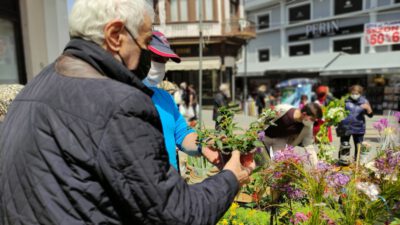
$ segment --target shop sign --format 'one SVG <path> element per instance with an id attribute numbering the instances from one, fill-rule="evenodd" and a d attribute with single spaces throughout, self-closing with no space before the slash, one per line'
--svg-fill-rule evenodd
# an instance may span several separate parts
<path id="1" fill-rule="evenodd" d="M 339 27 L 336 20 L 332 21 L 328 21 L 315 24 L 307 25 L 306 28 L 306 35 L 308 36 L 312 35 L 314 37 L 325 36 L 329 34 L 333 34 L 339 31 Z"/>
<path id="2" fill-rule="evenodd" d="M 389 22 L 371 23 L 365 24 L 364 33 L 367 45 L 372 46 L 377 46 L 388 45 L 399 44 L 400 42 L 400 21 L 391 21 L 393 22 Z"/>
<path id="3" fill-rule="evenodd" d="M 343 27 L 339 26 L 339 24 L 337 20 L 332 20 L 334 21 L 329 21 L 313 24 L 307 25 L 305 28 L 305 33 L 296 34 L 290 35 L 288 37 L 288 42 L 302 41 L 319 38 L 335 36 L 343 35 L 347 35 L 357 33 L 362 33 L 364 30 L 364 24 L 351 25 L 349 26 Z"/>

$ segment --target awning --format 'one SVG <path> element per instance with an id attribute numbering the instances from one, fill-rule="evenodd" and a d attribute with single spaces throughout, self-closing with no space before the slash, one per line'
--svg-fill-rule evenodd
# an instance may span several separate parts
<path id="1" fill-rule="evenodd" d="M 177 63 L 169 61 L 166 65 L 166 71 L 184 71 L 195 70 L 199 70 L 199 58 L 195 57 L 197 58 L 182 58 L 182 59 L 181 63 Z M 219 70 L 221 66 L 221 62 L 220 57 L 204 57 L 203 60 L 202 69 L 205 70 Z"/>
<path id="2" fill-rule="evenodd" d="M 265 63 L 248 63 L 247 68 L 247 76 L 258 76 L 270 73 L 279 72 L 287 72 L 308 73 L 319 72 L 326 68 L 330 64 L 343 54 L 341 53 L 328 53 L 326 54 L 318 54 L 309 56 L 305 56 L 285 57 L 278 60 L 272 61 Z M 244 75 L 244 63 L 238 65 L 239 69 L 239 77 Z"/>
<path id="3" fill-rule="evenodd" d="M 379 53 L 374 53 L 354 55 L 342 55 L 320 73 L 321 76 L 338 75 L 342 75 L 375 74 L 387 74 L 400 73 L 400 52 L 383 52 Z"/>

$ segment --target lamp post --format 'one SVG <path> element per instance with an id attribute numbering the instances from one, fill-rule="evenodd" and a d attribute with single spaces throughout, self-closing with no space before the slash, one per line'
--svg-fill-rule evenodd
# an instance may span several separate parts
<path id="1" fill-rule="evenodd" d="M 198 6 L 199 14 L 199 88 L 198 86 L 199 92 L 199 112 L 198 119 L 201 123 L 202 119 L 202 101 L 203 95 L 202 91 L 203 73 L 202 69 L 203 51 L 203 0 L 198 0 L 199 2 Z"/>

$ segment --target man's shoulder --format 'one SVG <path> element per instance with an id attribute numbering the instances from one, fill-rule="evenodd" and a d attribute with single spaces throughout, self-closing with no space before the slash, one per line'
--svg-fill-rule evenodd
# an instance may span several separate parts
<path id="1" fill-rule="evenodd" d="M 25 88 L 24 92 L 18 97 L 25 102 L 38 103 L 47 106 L 55 110 L 63 113 L 63 115 L 69 114 L 77 116 L 89 121 L 98 122 L 99 119 L 103 120 L 109 117 L 114 113 L 127 110 L 137 112 L 144 112 L 148 111 L 148 106 L 152 105 L 150 97 L 140 90 L 134 87 L 108 78 L 104 79 L 79 78 L 67 77 L 56 73 L 53 69 L 49 68 L 33 79 Z"/>

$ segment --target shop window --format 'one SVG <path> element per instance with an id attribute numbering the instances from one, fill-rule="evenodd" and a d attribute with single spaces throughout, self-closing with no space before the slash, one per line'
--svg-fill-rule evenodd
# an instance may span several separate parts
<path id="1" fill-rule="evenodd" d="M 334 0 L 334 14 L 337 15 L 353 12 L 357 11 L 361 11 L 363 7 L 363 0 Z"/>
<path id="2" fill-rule="evenodd" d="M 15 40 L 15 33 L 14 29 L 15 29 L 14 25 L 11 21 L 0 18 L 0 83 L 19 83 L 19 75 L 17 57 L 17 50 Z"/>
<path id="3" fill-rule="evenodd" d="M 392 51 L 400 51 L 400 44 L 394 44 L 396 45 L 392 45 Z"/>
<path id="4" fill-rule="evenodd" d="M 269 61 L 270 57 L 270 53 L 269 49 L 262 49 L 264 50 L 259 50 L 259 62 L 265 62 Z"/>
<path id="5" fill-rule="evenodd" d="M 306 21 L 311 19 L 311 6 L 310 4 L 307 4 L 298 6 L 290 7 L 289 10 L 289 22 L 291 23 L 295 23 L 303 21 Z"/>
<path id="6" fill-rule="evenodd" d="M 333 46 L 334 52 L 345 52 L 349 54 L 360 54 L 361 52 L 361 38 L 350 38 L 352 39 L 337 40 L 333 42 Z"/>
<path id="7" fill-rule="evenodd" d="M 303 44 L 299 45 L 294 45 L 289 47 L 289 55 L 292 56 L 297 56 L 310 55 L 310 44 Z"/>
<path id="8" fill-rule="evenodd" d="M 257 21 L 257 29 L 260 30 L 266 29 L 270 28 L 270 14 L 266 14 L 258 16 Z"/>

